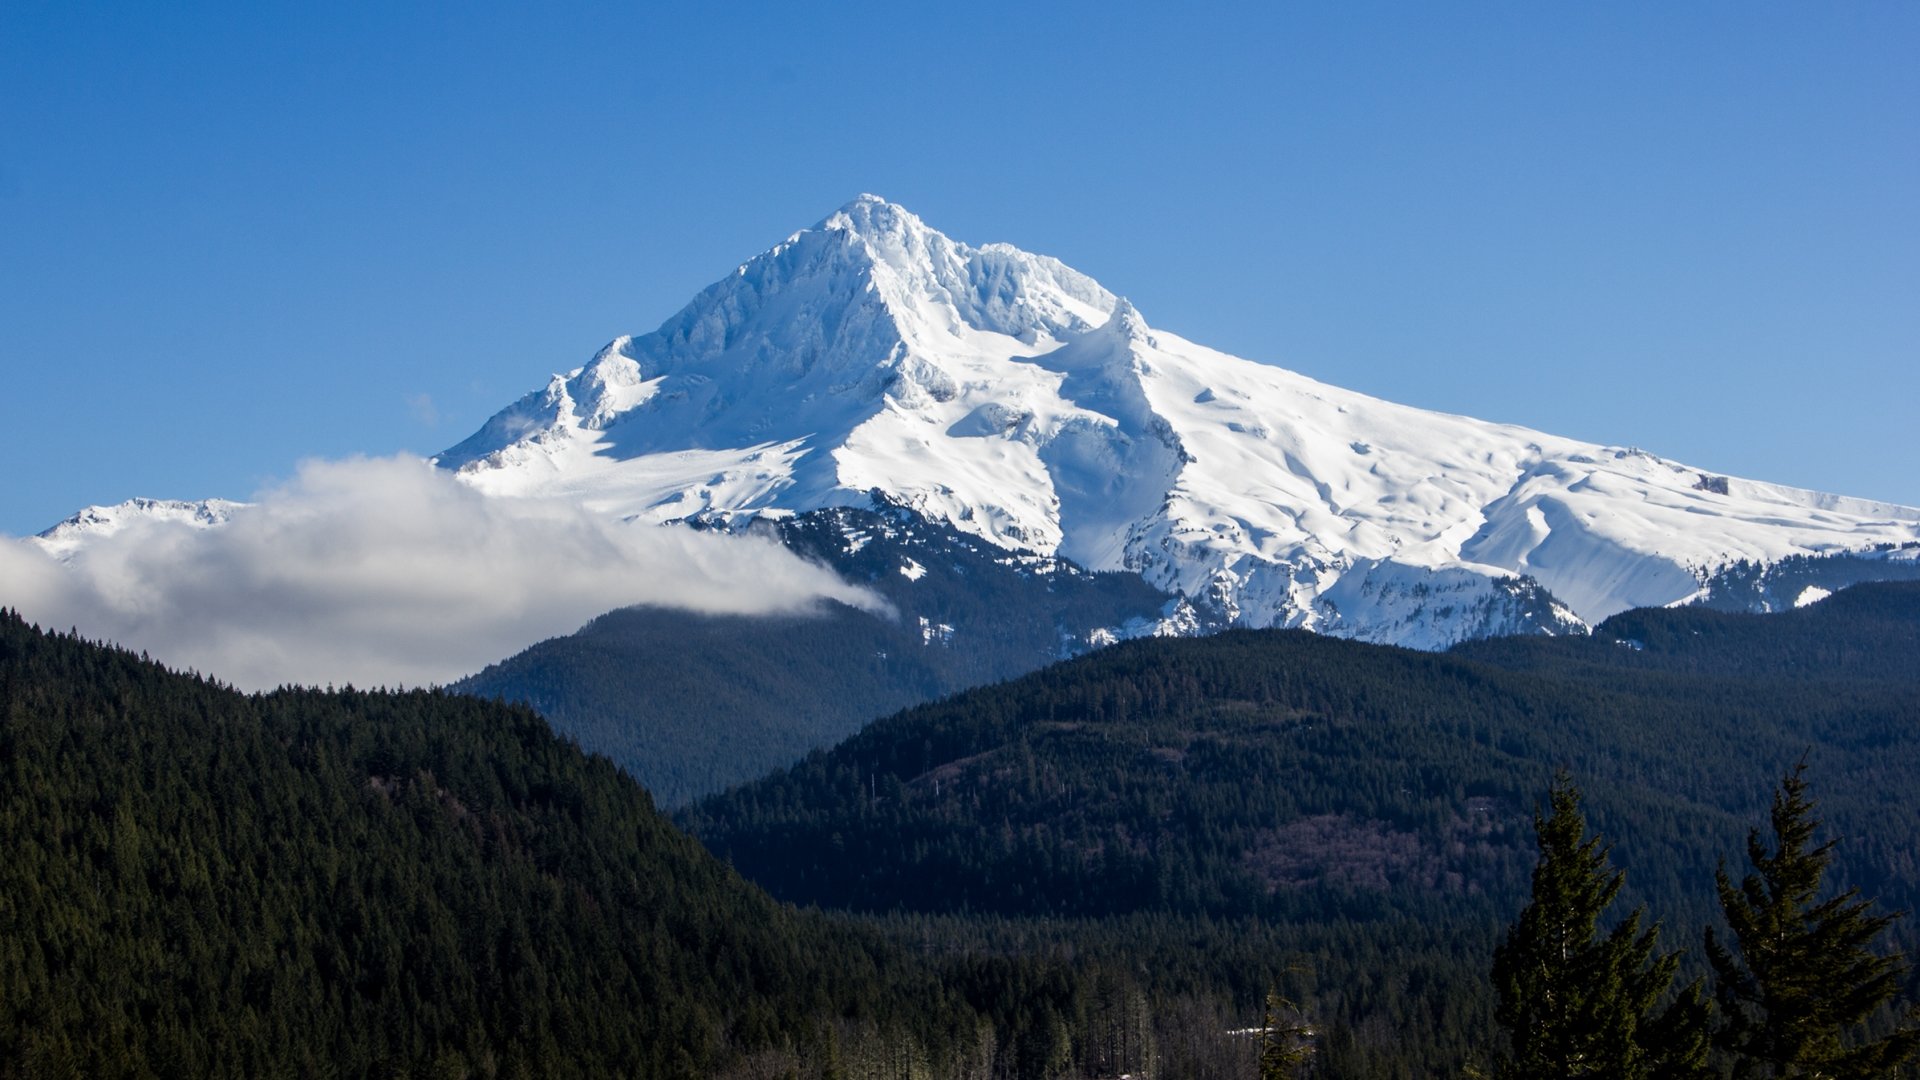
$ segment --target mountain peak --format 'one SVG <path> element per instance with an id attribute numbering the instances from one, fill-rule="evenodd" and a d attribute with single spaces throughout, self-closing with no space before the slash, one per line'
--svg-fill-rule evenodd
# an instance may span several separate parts
<path id="1" fill-rule="evenodd" d="M 907 222 L 924 227 L 924 222 L 909 210 L 878 195 L 862 192 L 817 223 L 820 228 L 849 228 L 859 231 L 868 231 L 876 228 L 883 231 L 901 222 Z"/>
<path id="2" fill-rule="evenodd" d="M 819 232 L 843 234 L 864 245 L 876 261 L 913 276 L 938 275 L 945 264 L 963 260 L 968 249 L 926 225 L 924 221 L 907 209 L 870 194 L 862 194 L 827 217 L 816 227 Z"/>
<path id="3" fill-rule="evenodd" d="M 865 504 L 871 493 L 1004 547 L 1070 557 L 1096 570 L 1130 570 L 1205 607 L 1221 622 L 1314 627 L 1356 637 L 1435 645 L 1515 626 L 1521 608 L 1568 628 L 1628 607 L 1675 603 L 1697 592 L 1703 575 L 1729 563 L 1920 541 L 1920 511 L 1713 477 L 1651 456 L 1393 404 L 1217 352 L 1150 328 L 1135 306 L 1060 262 L 1005 244 L 971 245 L 951 239 L 887 199 L 865 193 L 716 282 L 654 332 L 616 343 L 559 383 L 527 396 L 438 460 L 483 490 L 501 493 L 562 491 L 629 520 L 648 522 Z"/>
<path id="4" fill-rule="evenodd" d="M 1144 318 L 1133 304 L 1126 297 L 1120 297 L 1116 302 L 1111 315 L 1102 330 L 1110 336 L 1151 345 L 1150 330 Z"/>

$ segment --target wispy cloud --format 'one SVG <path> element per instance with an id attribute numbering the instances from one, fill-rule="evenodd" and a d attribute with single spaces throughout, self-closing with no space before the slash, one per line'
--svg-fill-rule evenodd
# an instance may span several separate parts
<path id="1" fill-rule="evenodd" d="M 408 407 L 417 422 L 429 429 L 438 427 L 441 417 L 436 404 L 430 394 L 423 392 L 406 396 L 405 400 Z"/>
<path id="2" fill-rule="evenodd" d="M 145 521 L 93 542 L 66 564 L 55 562 L 30 541 L 0 538 L 0 602 L 45 625 L 79 630 L 249 688 L 303 684 L 418 685 L 451 680 L 619 606 L 653 604 L 720 613 L 787 613 L 809 610 L 827 599 L 878 610 L 884 602 L 765 539 L 620 524 L 563 501 L 487 498 L 416 459 L 391 458 L 305 464 L 291 483 L 262 493 L 255 504 L 218 529 Z"/>

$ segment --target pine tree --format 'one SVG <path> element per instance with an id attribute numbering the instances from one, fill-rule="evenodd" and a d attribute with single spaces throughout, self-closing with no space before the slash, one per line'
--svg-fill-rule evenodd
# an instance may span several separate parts
<path id="1" fill-rule="evenodd" d="M 1824 901 L 1817 900 L 1835 841 L 1810 846 L 1821 823 L 1813 817 L 1802 762 L 1783 778 L 1769 813 L 1775 846 L 1770 852 L 1755 828 L 1748 837 L 1748 857 L 1754 869 L 1736 887 L 1722 865 L 1716 877 L 1720 901 L 1739 953 L 1737 957 L 1708 929 L 1705 936 L 1724 1022 L 1715 1040 L 1732 1056 L 1736 1078 L 1795 1077 L 1846 1080 L 1888 1077 L 1920 1056 L 1920 1027 L 1904 1026 L 1878 1039 L 1848 1038 L 1896 993 L 1905 969 L 1900 957 L 1876 955 L 1867 947 L 1897 916 L 1871 914 L 1872 901 L 1858 898 L 1856 888 Z"/>
<path id="2" fill-rule="evenodd" d="M 1494 954 L 1493 976 L 1499 999 L 1497 1017 L 1509 1035 L 1509 1053 L 1495 1062 L 1496 1077 L 1532 1080 L 1585 1077 L 1632 1080 L 1660 1075 L 1684 1076 L 1700 1064 L 1698 1052 L 1656 1072 L 1671 1048 L 1688 1044 L 1689 1013 L 1679 1005 L 1657 1018 L 1651 1010 L 1671 985 L 1679 954 L 1655 955 L 1659 926 L 1641 931 L 1643 911 L 1637 909 L 1602 937 L 1598 921 L 1622 888 L 1624 874 L 1609 867 L 1609 853 L 1598 836 L 1587 837 L 1578 791 L 1563 772 L 1551 791 L 1551 817 L 1534 819 L 1542 856 L 1533 873 L 1532 899 Z"/>
<path id="3" fill-rule="evenodd" d="M 1649 1080 L 1711 1080 L 1719 1075 L 1708 1067 L 1711 1051 L 1711 1027 L 1713 1003 L 1705 991 L 1705 979 L 1697 979 L 1678 994 L 1666 1010 L 1642 1030 L 1641 1041 L 1650 1056 Z"/>
<path id="4" fill-rule="evenodd" d="M 1311 1052 L 1311 1030 L 1301 1019 L 1299 1010 L 1291 1001 L 1280 995 L 1277 989 L 1270 989 L 1267 998 L 1260 1040 L 1259 1080 L 1292 1080 L 1301 1075 Z"/>

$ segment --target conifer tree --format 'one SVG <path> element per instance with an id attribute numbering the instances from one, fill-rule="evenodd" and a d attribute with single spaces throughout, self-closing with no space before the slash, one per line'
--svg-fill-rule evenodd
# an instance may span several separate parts
<path id="1" fill-rule="evenodd" d="M 1808 798 L 1804 760 L 1784 777 L 1771 805 L 1772 851 L 1762 841 L 1758 829 L 1750 831 L 1747 854 L 1754 869 L 1736 887 L 1722 865 L 1717 875 L 1719 897 L 1738 955 L 1707 929 L 1705 938 L 1724 1021 L 1715 1039 L 1732 1057 L 1735 1078 L 1794 1077 L 1846 1080 L 1890 1077 L 1920 1056 L 1920 1029 L 1910 1023 L 1876 1039 L 1857 1038 L 1862 1025 L 1897 992 L 1905 968 L 1899 956 L 1878 956 L 1867 947 L 1897 916 L 1871 914 L 1872 903 L 1852 889 L 1823 901 L 1817 898 L 1835 841 L 1811 846 L 1821 822 L 1812 817 L 1815 804 Z"/>
<path id="2" fill-rule="evenodd" d="M 1685 1076 L 1701 1064 L 1699 1049 L 1675 1062 L 1666 1062 L 1669 1048 L 1688 1044 L 1689 1012 L 1678 1006 L 1657 1017 L 1652 1010 L 1671 984 L 1678 962 L 1678 953 L 1656 955 L 1659 926 L 1641 931 L 1643 911 L 1637 909 L 1602 937 L 1598 921 L 1622 888 L 1624 873 L 1611 869 L 1599 836 L 1587 837 L 1578 791 L 1562 772 L 1550 793 L 1551 816 L 1534 820 L 1542 855 L 1533 873 L 1532 899 L 1494 954 L 1493 976 L 1499 999 L 1497 1018 L 1509 1034 L 1509 1053 L 1495 1061 L 1495 1077 L 1534 1080 L 1586 1077 L 1633 1080 L 1661 1075 Z"/>
<path id="3" fill-rule="evenodd" d="M 1260 1041 L 1259 1080 L 1291 1080 L 1302 1075 L 1311 1051 L 1311 1029 L 1301 1020 L 1299 1009 L 1275 988 L 1268 991 Z"/>
<path id="4" fill-rule="evenodd" d="M 1649 1080 L 1712 1080 L 1719 1075 L 1709 1068 L 1713 1001 L 1706 992 L 1705 979 L 1697 979 L 1676 995 L 1674 1002 L 1644 1029 L 1640 1039 L 1650 1056 Z"/>

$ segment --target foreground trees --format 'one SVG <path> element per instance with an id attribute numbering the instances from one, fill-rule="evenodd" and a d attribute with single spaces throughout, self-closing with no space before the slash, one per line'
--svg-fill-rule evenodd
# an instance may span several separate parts
<path id="1" fill-rule="evenodd" d="M 1874 955 L 1867 947 L 1897 916 L 1871 913 L 1872 904 L 1851 889 L 1824 901 L 1817 899 L 1835 841 L 1812 846 L 1820 822 L 1811 816 L 1815 805 L 1807 796 L 1803 762 L 1783 779 L 1771 806 L 1772 849 L 1763 844 L 1757 828 L 1748 835 L 1748 857 L 1754 869 L 1736 886 L 1723 868 L 1716 874 L 1719 898 L 1735 940 L 1730 950 L 1709 927 L 1705 934 L 1706 950 L 1715 974 L 1722 1024 L 1715 1040 L 1733 1061 L 1735 1077 L 1800 1077 L 1845 1080 L 1888 1077 L 1920 1056 L 1920 1028 L 1908 1024 L 1878 1038 L 1850 1039 L 1898 991 L 1905 968 L 1899 957 Z"/>
<path id="2" fill-rule="evenodd" d="M 1578 792 L 1563 773 L 1551 792 L 1551 816 L 1535 818 L 1541 856 L 1533 875 L 1533 898 L 1494 955 L 1493 978 L 1499 998 L 1498 1019 L 1509 1034 L 1510 1052 L 1494 1062 L 1497 1078 L 1638 1078 L 1688 1075 L 1704 1063 L 1704 1035 L 1689 1018 L 1697 1016 L 1698 988 L 1694 988 L 1663 1015 L 1654 1011 L 1674 980 L 1679 953 L 1657 954 L 1659 925 L 1640 930 L 1644 912 L 1637 909 L 1603 935 L 1599 930 L 1600 918 L 1619 893 L 1625 876 L 1610 866 L 1599 836 L 1587 836 Z"/>
<path id="3" fill-rule="evenodd" d="M 1747 851 L 1754 869 L 1736 887 L 1723 866 L 1716 875 L 1719 899 L 1734 939 L 1731 949 L 1709 927 L 1704 940 L 1716 983 L 1712 1004 L 1694 982 L 1656 1014 L 1655 1008 L 1669 993 L 1680 954 L 1657 955 L 1658 924 L 1642 933 L 1639 908 L 1602 935 L 1598 923 L 1624 884 L 1598 837 L 1586 836 L 1578 792 L 1562 772 L 1550 795 L 1551 816 L 1535 818 L 1541 855 L 1533 874 L 1532 899 L 1495 952 L 1492 973 L 1499 1000 L 1497 1018 L 1508 1034 L 1509 1052 L 1495 1060 L 1494 1075 L 1503 1078 L 1695 1078 L 1730 1074 L 1737 1079 L 1885 1080 L 1920 1061 L 1920 1026 L 1887 1024 L 1884 1009 L 1899 990 L 1906 969 L 1900 957 L 1876 955 L 1868 947 L 1897 916 L 1878 913 L 1852 889 L 1822 902 L 1818 897 L 1834 841 L 1812 846 L 1817 828 L 1801 765 L 1784 777 L 1771 807 L 1772 847 L 1751 831 Z"/>

